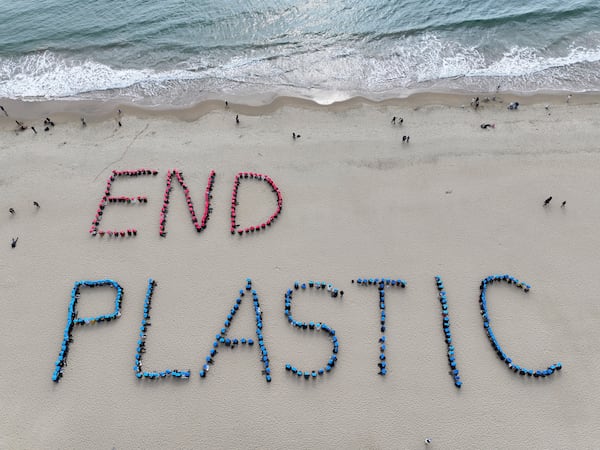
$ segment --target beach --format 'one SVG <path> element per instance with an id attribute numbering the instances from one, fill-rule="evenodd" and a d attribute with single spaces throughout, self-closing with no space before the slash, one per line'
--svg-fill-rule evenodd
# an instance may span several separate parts
<path id="1" fill-rule="evenodd" d="M 0 117 L 0 283 L 4 307 L 0 316 L 0 350 L 4 379 L 0 394 L 0 448 L 7 448 L 362 448 L 425 448 L 424 438 L 431 438 L 430 448 L 594 448 L 600 440 L 595 414 L 600 406 L 600 388 L 590 379 L 600 367 L 597 358 L 599 308 L 594 286 L 600 222 L 599 95 L 593 94 L 521 96 L 505 93 L 421 94 L 379 102 L 358 98 L 328 105 L 282 96 L 267 104 L 241 104 L 234 99 L 210 100 L 188 108 L 146 108 L 95 101 L 1 101 L 10 117 Z M 116 280 L 124 290 L 120 319 L 75 327 L 63 378 L 54 384 L 52 375 L 62 342 L 72 287 L 76 281 L 108 279 Z M 272 381 L 266 383 L 258 347 L 220 348 L 205 379 L 198 375 L 215 338 L 248 277 L 260 300 L 265 345 L 269 353 Z M 267 174 L 282 192 L 282 212 L 268 228 L 241 236 L 229 233 L 232 187 L 239 171 Z M 528 369 L 543 369 L 559 361 L 564 368 L 545 378 L 525 377 L 508 369 L 488 343 L 478 303 L 481 279 L 493 274 L 509 274 L 533 286 L 528 293 L 504 282 L 488 288 L 490 321 L 505 352 Z M 173 179 L 165 237 L 158 234 L 167 170 L 181 170 L 199 216 L 210 171 L 216 172 L 207 227 L 199 234 L 191 223 L 182 188 Z M 277 207 L 269 185 L 258 180 L 242 180 L 236 217 L 242 228 L 264 222 Z M 112 196 L 147 196 L 148 203 L 107 205 L 101 221 L 102 229 L 138 229 L 135 237 L 92 236 L 89 230 L 113 170 L 157 169 L 156 176 L 118 177 L 111 188 Z M 335 329 L 339 344 L 338 361 L 330 372 L 308 381 L 285 370 L 286 363 L 312 370 L 325 365 L 333 347 L 325 333 L 291 327 L 284 315 L 284 294 L 294 290 L 293 315 L 297 320 L 323 322 Z M 156 280 L 143 364 L 149 370 L 190 369 L 190 379 L 138 379 L 132 369 L 149 278 Z M 406 279 L 406 288 L 386 287 L 386 376 L 379 375 L 380 315 L 377 288 L 357 285 L 357 278 Z M 456 360 L 463 384 L 458 390 L 450 376 L 435 275 L 442 276 L 447 292 Z M 105 288 L 81 290 L 79 317 L 110 313 L 114 307 L 114 291 Z M 252 299 L 246 295 L 227 335 L 256 339 Z M 345 293 L 333 299 L 326 290 L 294 289 L 295 282 L 326 281 Z M 15 119 L 36 130 L 15 131 Z M 482 97 L 477 110 L 469 104 L 474 96 Z M 46 116 L 56 125 L 44 131 Z M 403 118 L 402 125 L 389 123 L 393 117 Z M 506 109 L 517 100 L 518 110 Z"/>

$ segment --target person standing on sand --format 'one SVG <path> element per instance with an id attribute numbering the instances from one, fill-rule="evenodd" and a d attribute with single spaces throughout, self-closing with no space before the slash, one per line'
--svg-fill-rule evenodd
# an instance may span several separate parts
<path id="1" fill-rule="evenodd" d="M 235 117 L 236 123 L 237 124 L 241 123 L 240 122 L 239 119 L 239 115 L 236 114 L 236 119 Z"/>
<path id="2" fill-rule="evenodd" d="M 11 243 L 11 247 L 14 248 L 16 247 L 18 239 L 18 236 L 17 238 L 13 238 Z"/>
<path id="3" fill-rule="evenodd" d="M 8 114 L 4 107 L 0 105 L 0 110 L 4 113 L 7 118 L 8 116 Z"/>
<path id="4" fill-rule="evenodd" d="M 44 125 L 47 125 L 47 129 L 48 127 L 49 126 L 54 127 L 55 125 L 53 121 L 50 118 L 46 118 L 44 121 Z"/>

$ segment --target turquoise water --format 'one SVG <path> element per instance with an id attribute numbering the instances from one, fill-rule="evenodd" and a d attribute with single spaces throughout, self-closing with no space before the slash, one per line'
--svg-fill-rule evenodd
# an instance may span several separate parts
<path id="1" fill-rule="evenodd" d="M 92 2 L 47 0 L 10 2 L 0 0 L 0 97 L 33 99 L 42 98 L 122 98 L 148 104 L 189 104 L 205 98 L 248 96 L 298 95 L 326 102 L 359 95 L 375 98 L 402 96 L 418 90 L 494 90 L 498 84 L 504 90 L 527 92 L 563 90 L 581 91 L 600 90 L 600 3 L 596 0 L 565 1 L 405 0 L 394 2 L 364 1 L 318 1 L 296 2 L 283 0 L 257 1 L 128 1 L 100 0 Z"/>

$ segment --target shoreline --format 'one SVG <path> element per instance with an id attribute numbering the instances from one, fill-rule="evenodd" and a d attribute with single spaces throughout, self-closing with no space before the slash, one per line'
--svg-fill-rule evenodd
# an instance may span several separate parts
<path id="1" fill-rule="evenodd" d="M 480 97 L 482 106 L 514 102 L 518 101 L 523 105 L 558 105 L 566 103 L 567 96 L 571 96 L 569 103 L 576 105 L 591 105 L 600 103 L 600 92 L 594 91 L 581 93 L 573 92 L 525 93 L 501 92 L 429 92 L 425 91 L 412 93 L 406 97 L 396 97 L 379 100 L 371 99 L 364 96 L 356 96 L 343 100 L 325 104 L 306 98 L 290 96 L 276 96 L 266 103 L 255 97 L 246 102 L 228 98 L 203 100 L 191 106 L 179 106 L 175 105 L 151 106 L 138 105 L 117 100 L 56 99 L 33 101 L 2 98 L 0 104 L 9 112 L 9 117 L 0 114 L 0 126 L 19 120 L 42 120 L 50 115 L 58 124 L 77 121 L 84 115 L 87 122 L 100 122 L 113 119 L 119 108 L 126 114 L 138 117 L 169 117 L 187 121 L 196 120 L 215 111 L 222 111 L 225 107 L 225 100 L 229 102 L 228 109 L 235 113 L 251 116 L 270 114 L 287 107 L 317 110 L 328 110 L 336 112 L 346 111 L 364 106 L 416 108 L 430 106 L 469 107 L 470 100 L 475 97 Z"/>

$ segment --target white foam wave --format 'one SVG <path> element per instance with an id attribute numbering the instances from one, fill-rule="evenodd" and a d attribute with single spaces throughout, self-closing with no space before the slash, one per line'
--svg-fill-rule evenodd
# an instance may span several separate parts
<path id="1" fill-rule="evenodd" d="M 541 72 L 550 69 L 572 66 L 577 64 L 586 63 L 593 63 L 600 62 L 600 46 L 593 48 L 586 48 L 579 46 L 570 46 L 567 50 L 566 54 L 555 56 L 546 54 L 537 49 L 529 47 L 512 47 L 509 51 L 505 52 L 499 60 L 492 62 L 489 66 L 471 71 L 466 75 L 483 76 L 495 76 L 508 77 L 525 76 Z"/>
<path id="2" fill-rule="evenodd" d="M 542 89 L 565 88 L 590 89 L 600 88 L 596 67 L 600 61 L 600 35 L 591 36 L 585 46 L 575 45 L 542 53 L 531 48 L 515 46 L 503 53 L 490 54 L 475 46 L 467 46 L 456 41 L 441 38 L 431 33 L 426 33 L 405 38 L 393 43 L 386 42 L 379 46 L 366 48 L 359 43 L 353 46 L 339 44 L 300 53 L 295 49 L 281 49 L 282 56 L 277 59 L 240 56 L 210 70 L 209 76 L 243 84 L 259 83 L 281 87 L 292 87 L 304 89 L 310 92 L 341 91 L 356 94 L 387 92 L 396 90 L 416 88 L 438 82 L 461 79 L 461 88 L 465 83 L 465 79 L 493 79 L 495 84 L 500 77 L 508 90 L 513 81 L 515 89 Z M 589 75 L 582 66 L 589 63 L 596 66 L 589 68 Z M 520 78 L 527 78 L 529 84 L 525 86 Z"/>
<path id="3" fill-rule="evenodd" d="M 171 80 L 181 80 L 192 79 L 197 76 L 192 72 L 184 70 L 175 70 L 163 72 L 159 72 L 149 69 L 114 69 L 106 65 L 90 60 L 71 60 L 46 51 L 46 52 L 10 59 L 0 59 L 0 97 L 19 98 L 27 97 L 56 98 L 69 97 L 88 92 L 127 88 L 139 83 L 159 83 Z"/>
<path id="4" fill-rule="evenodd" d="M 246 51 L 235 55 L 217 54 L 208 56 L 209 62 L 197 56 L 177 64 L 173 70 L 132 69 L 118 69 L 94 61 L 69 59 L 47 51 L 13 59 L 0 59 L 0 97 L 29 98 L 102 97 L 101 91 L 118 91 L 119 96 L 141 99 L 155 98 L 159 101 L 194 102 L 202 95 L 219 94 L 298 93 L 328 102 L 333 98 L 337 100 L 347 96 L 392 93 L 442 84 L 447 88 L 477 87 L 477 82 L 484 86 L 486 78 L 495 84 L 501 82 L 504 88 L 518 90 L 557 89 L 600 90 L 600 36 L 596 34 L 585 36 L 588 41 L 550 50 L 544 50 L 515 46 L 499 54 L 484 53 L 481 48 L 466 45 L 428 33 L 386 42 L 339 42 L 307 50 L 293 45 Z"/>

